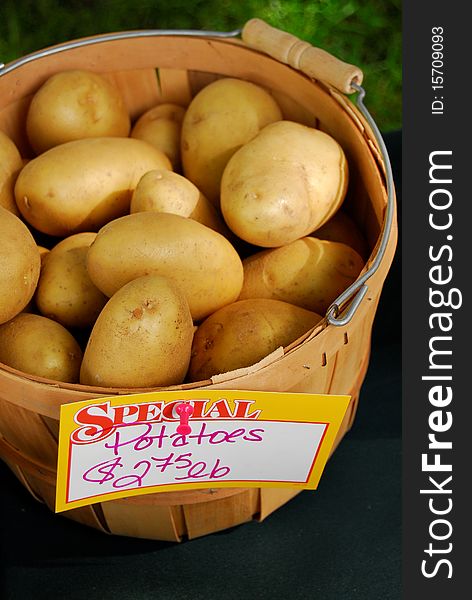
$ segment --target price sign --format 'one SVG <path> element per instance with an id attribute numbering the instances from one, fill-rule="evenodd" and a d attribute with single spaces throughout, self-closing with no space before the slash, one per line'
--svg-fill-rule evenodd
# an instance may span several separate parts
<path id="1" fill-rule="evenodd" d="M 210 487 L 269 487 L 316 488 L 350 400 L 349 396 L 215 390 L 159 392 L 112 397 L 61 405 L 56 512 L 103 501 L 140 494 Z"/>

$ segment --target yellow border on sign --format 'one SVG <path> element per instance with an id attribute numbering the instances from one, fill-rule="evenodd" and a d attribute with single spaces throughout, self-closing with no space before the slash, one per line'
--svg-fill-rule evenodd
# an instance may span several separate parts
<path id="1" fill-rule="evenodd" d="M 100 398 L 61 405 L 56 495 L 56 512 L 59 512 L 104 501 L 159 492 L 182 491 L 208 488 L 239 487 L 269 487 L 303 489 L 316 489 L 350 401 L 351 396 L 296 393 L 251 391 L 243 390 L 213 390 L 162 391 Z M 165 404 L 178 401 L 207 400 L 205 415 L 209 413 L 216 402 L 226 399 L 229 406 L 235 408 L 235 400 L 252 402 L 250 412 L 261 411 L 260 421 L 280 421 L 290 423 L 300 422 L 307 423 L 326 423 L 327 425 L 307 482 L 299 483 L 275 481 L 225 481 L 187 482 L 137 488 L 117 491 L 69 502 L 67 496 L 69 481 L 70 455 L 71 435 L 82 426 L 76 422 L 75 417 L 79 411 L 88 406 L 109 403 L 110 408 L 161 402 Z M 205 420 L 214 421 L 210 416 Z M 250 421 L 257 422 L 258 418 Z"/>

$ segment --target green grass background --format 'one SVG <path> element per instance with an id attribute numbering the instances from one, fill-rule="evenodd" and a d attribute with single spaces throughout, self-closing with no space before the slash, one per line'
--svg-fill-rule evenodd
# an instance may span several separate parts
<path id="1" fill-rule="evenodd" d="M 93 34 L 135 29 L 200 29 L 226 31 L 241 27 L 249 18 L 258 17 L 270 23 L 330 52 L 345 61 L 358 65 L 364 72 L 364 86 L 367 93 L 365 102 L 383 132 L 401 128 L 401 0 L 152 0 L 0 0 L 0 62 L 6 63 L 23 55 L 50 45 Z"/>

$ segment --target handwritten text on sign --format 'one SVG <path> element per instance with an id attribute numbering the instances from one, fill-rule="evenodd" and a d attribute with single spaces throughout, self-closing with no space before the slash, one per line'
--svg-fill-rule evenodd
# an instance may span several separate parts
<path id="1" fill-rule="evenodd" d="M 61 406 L 61 423 L 56 510 L 60 511 L 96 502 L 144 493 L 211 487 L 243 487 L 258 486 L 316 488 L 336 435 L 349 402 L 350 397 L 239 391 L 201 391 L 160 392 L 107 398 Z M 179 423 L 178 406 L 183 402 L 189 402 L 194 410 L 189 422 L 192 430 L 186 435 L 176 432 Z"/>

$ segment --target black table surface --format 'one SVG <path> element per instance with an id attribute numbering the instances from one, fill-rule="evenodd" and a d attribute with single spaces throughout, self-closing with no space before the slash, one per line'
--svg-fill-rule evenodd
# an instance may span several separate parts
<path id="1" fill-rule="evenodd" d="M 4 464 L 0 462 L 0 494 L 2 505 L 0 520 L 0 597 L 6 600 L 110 600 L 212 600 L 218 598 L 268 599 L 385 600 L 400 598 L 401 576 L 401 298 L 400 254 L 399 250 L 385 285 L 374 326 L 371 362 L 361 393 L 357 416 L 353 427 L 329 461 L 317 491 L 304 491 L 261 523 L 252 522 L 221 532 L 179 544 L 107 535 L 54 514 L 31 497 Z M 401 197 L 400 182 L 401 133 L 395 132 L 385 136 L 394 168 L 398 197 Z"/>

